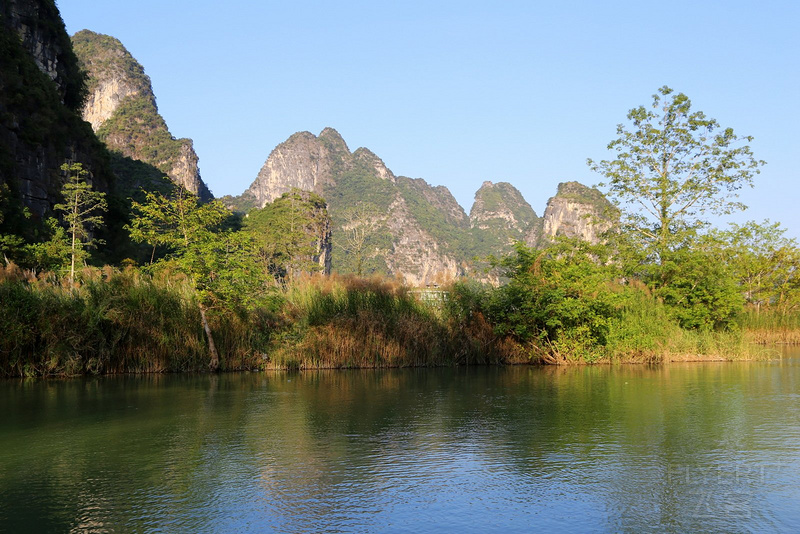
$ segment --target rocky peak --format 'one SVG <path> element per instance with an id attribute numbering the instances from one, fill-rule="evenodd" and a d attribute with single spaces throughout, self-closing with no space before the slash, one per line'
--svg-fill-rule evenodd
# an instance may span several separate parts
<path id="1" fill-rule="evenodd" d="M 450 226 L 460 228 L 465 230 L 469 228 L 469 219 L 463 209 L 458 203 L 448 188 L 441 186 L 432 186 L 423 179 L 419 178 L 410 178 L 401 176 L 397 178 L 397 183 L 402 186 L 401 190 L 412 191 L 417 194 L 417 203 L 423 203 L 428 206 L 443 217 L 443 222 Z"/>
<path id="2" fill-rule="evenodd" d="M 330 127 L 326 127 L 319 133 L 318 140 L 324 144 L 332 153 L 349 155 L 350 151 L 345 141 L 339 133 L 338 131 Z"/>
<path id="3" fill-rule="evenodd" d="M 334 174 L 347 166 L 351 158 L 348 147 L 336 130 L 326 127 L 318 137 L 306 131 L 296 133 L 273 149 L 253 183 L 246 192 L 256 199 L 257 206 L 262 207 L 267 203 L 273 201 L 292 189 L 298 189 L 324 195 L 324 189 L 335 183 Z"/>
<path id="4" fill-rule="evenodd" d="M 515 187 L 506 182 L 493 183 L 489 181 L 485 181 L 475 195 L 475 200 L 470 212 L 470 222 L 472 227 L 487 228 L 490 223 L 499 223 L 507 228 L 522 231 L 526 230 L 537 218 L 536 214 L 529 204 Z"/>
<path id="5" fill-rule="evenodd" d="M 572 181 L 559 184 L 557 194 L 549 200 L 540 225 L 531 229 L 526 238 L 526 242 L 533 246 L 542 246 L 555 236 L 562 235 L 570 237 L 577 237 L 592 243 L 597 243 L 600 239 L 601 234 L 609 229 L 619 217 L 619 211 L 605 197 L 598 189 L 591 188 L 577 182 Z"/>
<path id="6" fill-rule="evenodd" d="M 82 29 L 72 37 L 74 48 L 81 64 L 88 74 L 88 95 L 83 111 L 83 119 L 91 123 L 98 136 L 111 149 L 133 159 L 149 164 L 166 174 L 175 183 L 183 186 L 204 200 L 213 198 L 200 175 L 197 156 L 191 139 L 175 139 L 158 111 L 150 79 L 145 73 L 144 69 L 116 38 Z"/>
<path id="7" fill-rule="evenodd" d="M 150 79 L 145 73 L 143 68 L 132 56 L 118 39 L 86 30 L 82 30 L 72 37 L 73 46 L 89 76 L 87 87 L 89 93 L 83 111 L 83 118 L 92 125 L 93 130 L 97 132 L 104 122 L 110 118 L 125 98 L 132 95 L 144 95 L 156 107 Z"/>

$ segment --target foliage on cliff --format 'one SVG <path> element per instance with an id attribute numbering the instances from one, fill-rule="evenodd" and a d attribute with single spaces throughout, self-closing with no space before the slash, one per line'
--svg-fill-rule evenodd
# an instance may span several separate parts
<path id="1" fill-rule="evenodd" d="M 475 200 L 470 213 L 470 222 L 473 245 L 471 251 L 472 255 L 480 257 L 509 254 L 513 249 L 514 243 L 523 242 L 531 229 L 540 223 L 540 219 L 518 190 L 509 183 L 501 182 L 497 183 L 485 182 L 475 195 Z"/>
<path id="2" fill-rule="evenodd" d="M 87 97 L 86 77 L 73 50 L 64 24 L 54 0 L 37 0 L 27 1 L 9 0 L 0 5 L 0 26 L 15 32 L 25 27 L 29 38 L 38 40 L 42 50 L 54 57 L 55 68 L 54 79 L 60 99 L 69 110 L 79 113 Z M 23 43 L 24 47 L 34 43 Z"/>
<path id="3" fill-rule="evenodd" d="M 81 30 L 72 36 L 71 41 L 75 53 L 87 75 L 87 90 L 90 94 L 103 79 L 116 79 L 124 81 L 143 93 L 148 92 L 151 85 L 151 79 L 145 73 L 142 65 L 138 63 L 119 40 L 111 36 L 100 34 L 87 30 Z"/>
<path id="4" fill-rule="evenodd" d="M 176 139 L 170 132 L 165 121 L 158 111 L 151 83 L 143 68 L 125 48 L 119 40 L 109 36 L 84 30 L 73 35 L 74 48 L 81 64 L 88 74 L 89 91 L 92 98 L 105 84 L 118 86 L 121 93 L 112 97 L 121 99 L 110 116 L 97 126 L 97 136 L 112 150 L 124 156 L 151 165 L 176 182 L 191 190 L 203 200 L 213 198 L 200 177 L 196 167 L 196 159 L 190 139 Z M 140 173 L 130 177 L 125 174 L 130 168 L 117 166 L 117 170 L 124 175 L 124 182 L 139 184 L 143 181 L 153 181 Z M 193 161 L 182 162 L 182 157 Z"/>
<path id="5" fill-rule="evenodd" d="M 0 233 L 29 243 L 37 241 L 49 231 L 45 221 L 54 204 L 61 201 L 60 191 L 63 180 L 61 165 L 74 158 L 82 162 L 91 173 L 94 187 L 102 191 L 109 191 L 114 185 L 106 149 L 96 138 L 89 127 L 73 110 L 82 101 L 84 79 L 75 61 L 63 24 L 53 3 L 45 1 L 22 4 L 15 2 L 3 3 L 0 9 L 0 184 L 4 215 Z M 64 62 L 57 65 L 55 81 L 38 67 L 34 57 L 34 53 Z M 6 251 L 10 258 L 21 260 L 20 246 L 15 252 Z M 26 41 L 22 41 L 18 32 L 23 26 L 27 28 Z"/>

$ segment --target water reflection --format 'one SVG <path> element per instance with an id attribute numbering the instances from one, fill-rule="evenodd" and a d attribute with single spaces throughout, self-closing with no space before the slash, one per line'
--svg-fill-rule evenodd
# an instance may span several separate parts
<path id="1" fill-rule="evenodd" d="M 107 531 L 249 531 L 306 532 L 485 530 L 723 531 L 800 529 L 800 360 L 788 357 L 774 362 L 675 364 L 666 367 L 496 368 L 316 372 L 206 376 L 164 376 L 4 382 L 0 394 L 0 530 Z"/>

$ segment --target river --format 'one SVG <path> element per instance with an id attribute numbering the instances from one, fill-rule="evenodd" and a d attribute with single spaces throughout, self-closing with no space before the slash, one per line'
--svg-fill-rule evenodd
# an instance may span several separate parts
<path id="1" fill-rule="evenodd" d="M 200 375 L 124 376 L 50 380 L 8 380 L 0 382 L 0 532 L 528 532 L 532 530 L 579 532 L 800 532 L 800 350 L 785 350 L 783 359 L 765 362 L 565 367 L 490 367 Z"/>

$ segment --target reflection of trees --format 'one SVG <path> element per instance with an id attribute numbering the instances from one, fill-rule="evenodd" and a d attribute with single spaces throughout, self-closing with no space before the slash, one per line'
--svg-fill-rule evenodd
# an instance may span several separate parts
<path id="1" fill-rule="evenodd" d="M 542 512 L 578 507 L 612 531 L 633 530 L 648 524 L 682 531 L 731 527 L 724 517 L 690 519 L 699 499 L 713 497 L 705 505 L 718 509 L 743 492 L 760 506 L 762 473 L 745 451 L 759 451 L 759 462 L 776 461 L 775 436 L 798 434 L 798 407 L 790 414 L 776 397 L 796 395 L 797 372 L 776 365 L 754 364 L 693 364 L 664 366 L 538 368 L 530 367 L 332 371 L 201 376 L 160 376 L 10 383 L 0 394 L 0 406 L 7 415 L 0 423 L 0 489 L 5 497 L 0 506 L 0 528 L 18 532 L 33 524 L 61 532 L 74 527 L 185 530 L 235 530 L 240 519 L 275 530 L 384 528 L 382 512 L 415 507 L 445 513 L 450 503 L 481 497 Z"/>

